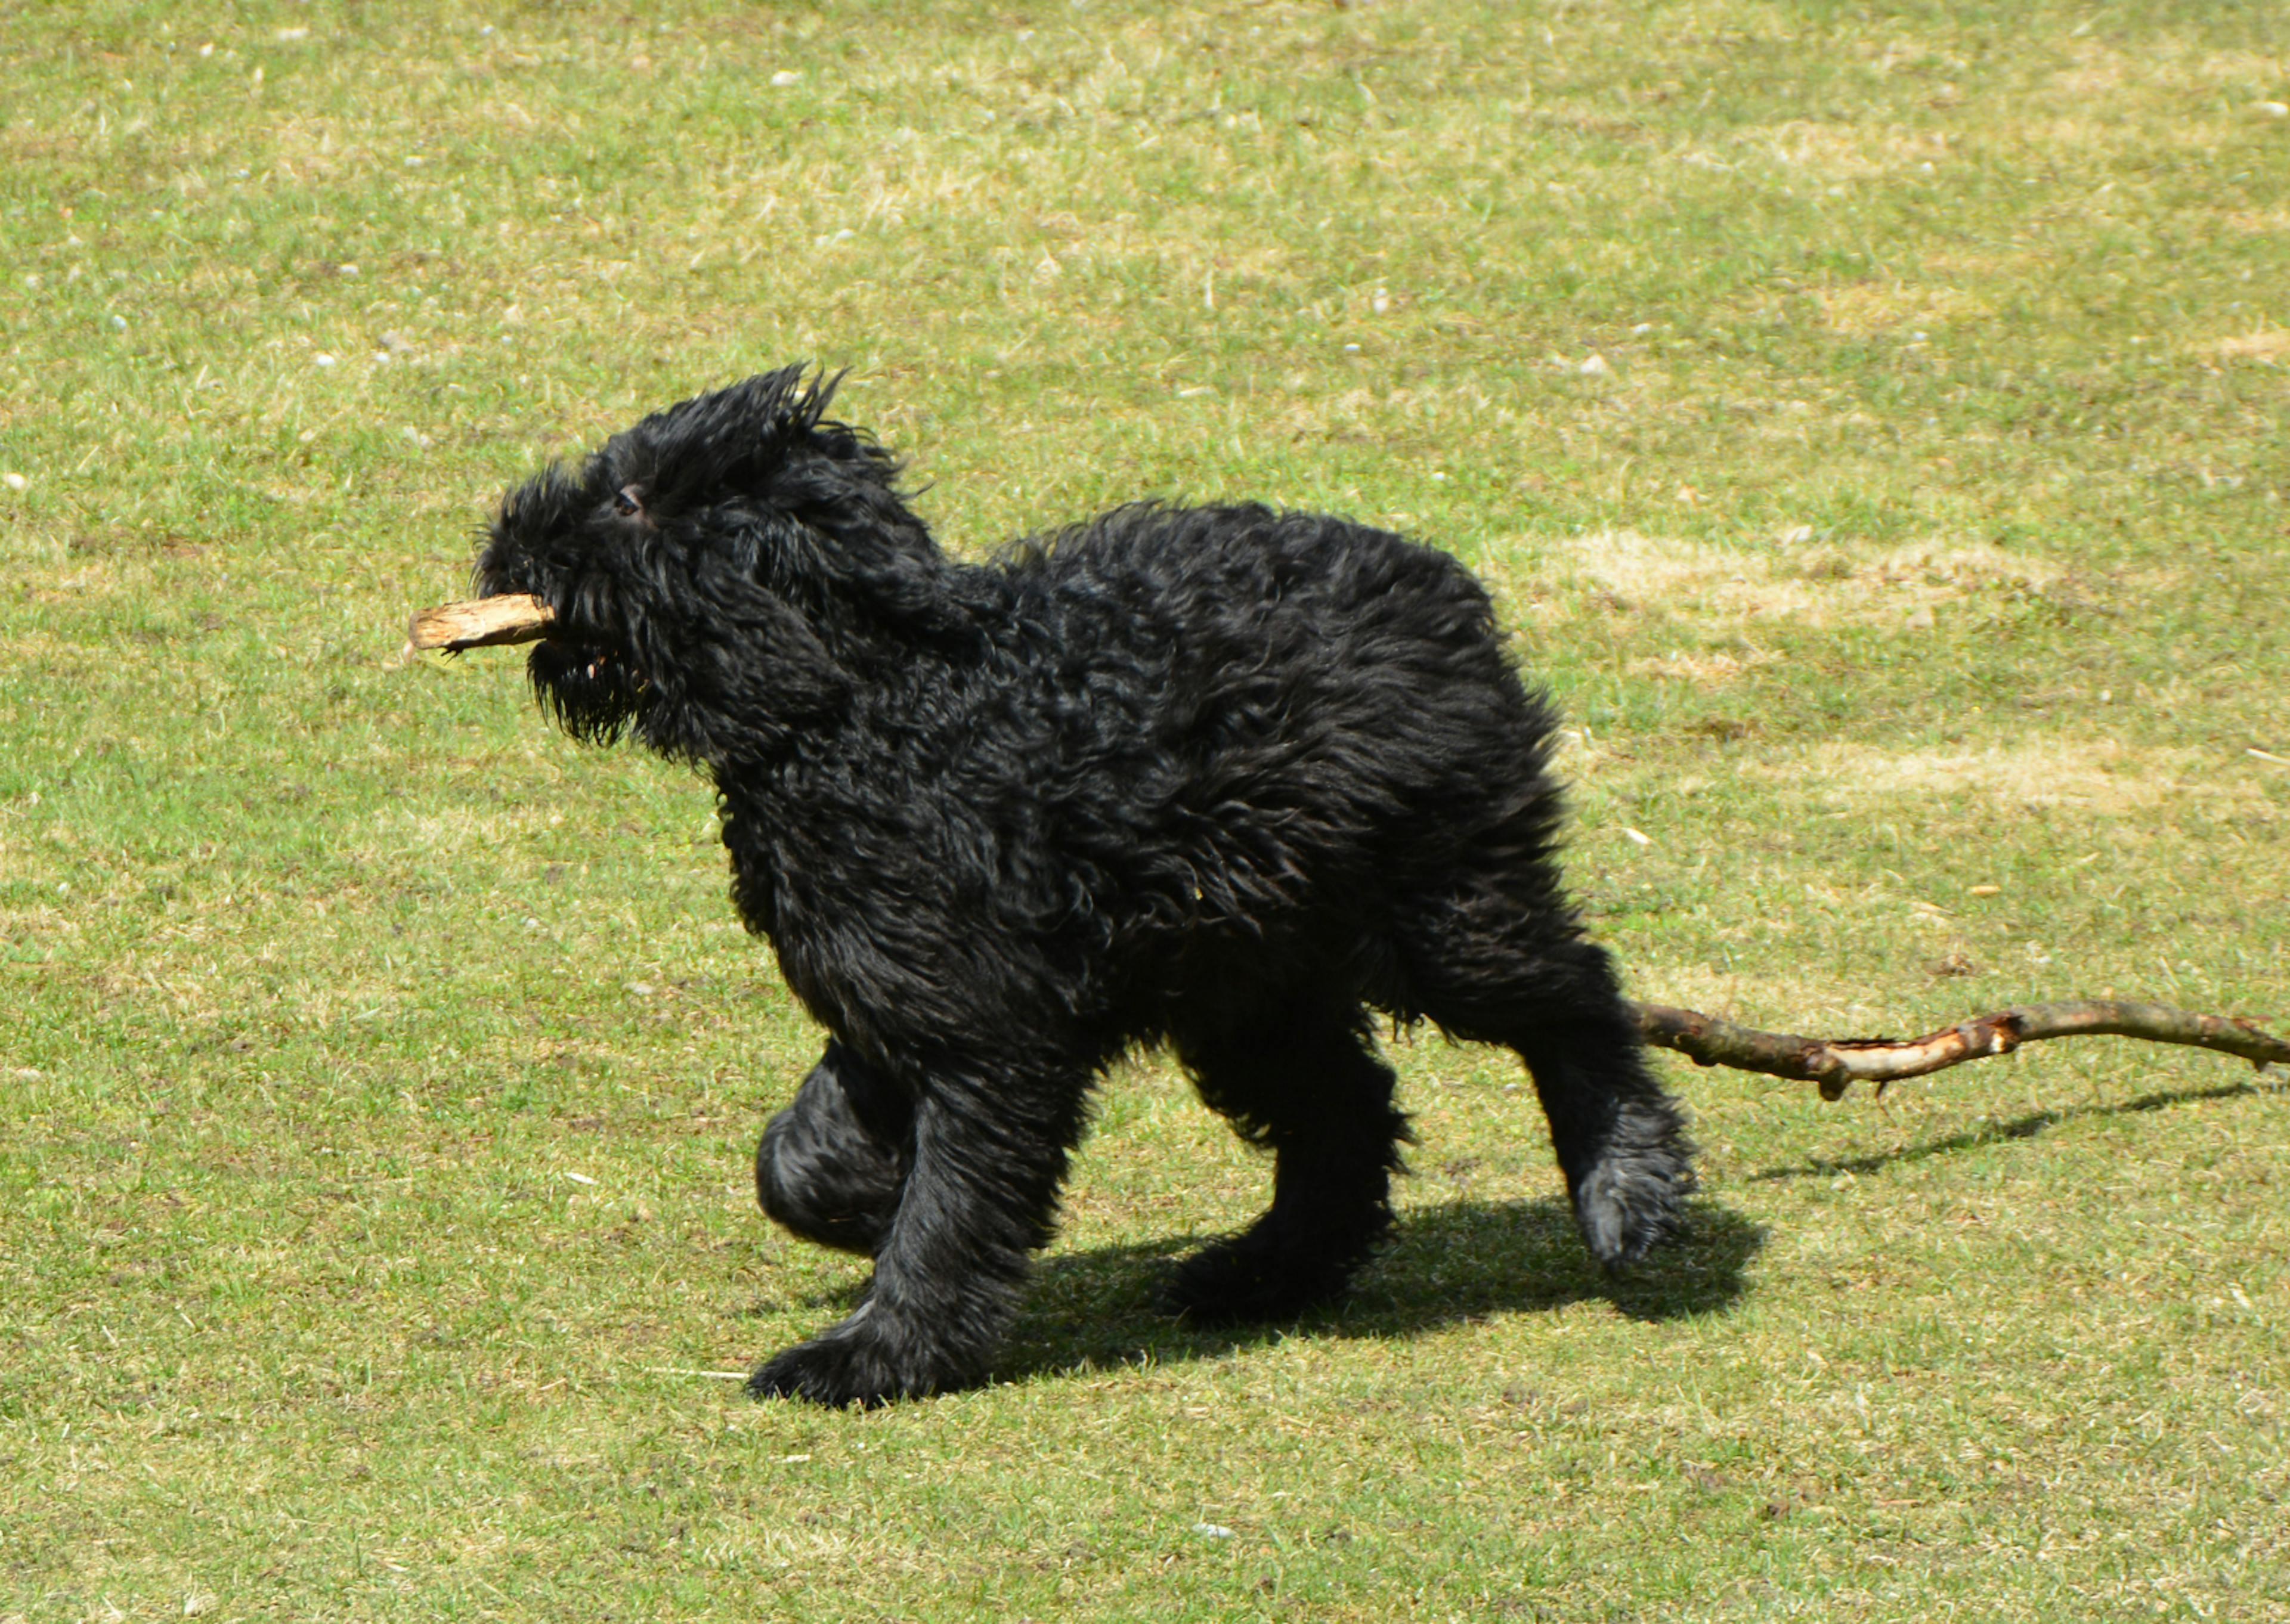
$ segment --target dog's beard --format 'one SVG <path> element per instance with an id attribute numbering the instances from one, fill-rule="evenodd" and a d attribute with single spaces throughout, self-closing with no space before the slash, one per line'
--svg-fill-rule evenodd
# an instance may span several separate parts
<path id="1" fill-rule="evenodd" d="M 536 694 L 566 732 L 583 742 L 607 745 L 617 741 L 638 715 L 643 701 L 644 684 L 624 658 L 615 652 L 550 640 L 537 644 L 529 660 L 529 674 Z"/>

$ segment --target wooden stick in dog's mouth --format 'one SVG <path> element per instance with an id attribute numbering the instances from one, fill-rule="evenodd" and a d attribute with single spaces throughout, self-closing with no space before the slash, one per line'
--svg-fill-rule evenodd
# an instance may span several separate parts
<path id="1" fill-rule="evenodd" d="M 550 606 L 529 594 L 508 594 L 437 606 L 417 612 L 412 618 L 409 629 L 409 650 L 441 649 L 454 652 L 478 647 L 520 644 L 539 640 L 547 635 L 554 618 Z"/>

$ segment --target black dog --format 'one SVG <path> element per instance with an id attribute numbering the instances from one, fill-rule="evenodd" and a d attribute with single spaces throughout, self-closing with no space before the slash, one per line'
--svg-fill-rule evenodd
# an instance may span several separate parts
<path id="1" fill-rule="evenodd" d="M 838 1404 L 937 1391 L 981 1380 L 1053 1214 L 1095 1075 L 1125 1050 L 1166 1040 L 1238 1132 L 1275 1153 L 1273 1204 L 1253 1227 L 1190 1258 L 1173 1281 L 1173 1304 L 1197 1316 L 1285 1316 L 1340 1292 L 1389 1225 L 1388 1184 L 1408 1132 L 1365 1010 L 1513 1047 L 1533 1072 L 1589 1250 L 1609 1266 L 1633 1259 L 1669 1228 L 1691 1176 L 1679 1115 L 1648 1072 L 1606 953 L 1585 939 L 1553 860 L 1561 796 L 1547 770 L 1553 718 L 1511 668 L 1483 588 L 1447 555 L 1348 521 L 1249 507 L 1129 507 L 976 566 L 947 558 L 895 489 L 896 462 L 869 436 L 824 417 L 830 391 L 790 368 L 649 416 L 573 470 L 547 472 L 508 496 L 476 568 L 481 594 L 532 593 L 556 617 L 529 666 L 538 695 L 576 738 L 605 743 L 625 732 L 713 776 L 740 913 L 774 944 L 788 984 L 835 1041 L 761 1145 L 757 1180 L 765 1208 L 800 1235 L 875 1256 L 872 1291 L 848 1319 L 764 1364 L 751 1388 Z"/>

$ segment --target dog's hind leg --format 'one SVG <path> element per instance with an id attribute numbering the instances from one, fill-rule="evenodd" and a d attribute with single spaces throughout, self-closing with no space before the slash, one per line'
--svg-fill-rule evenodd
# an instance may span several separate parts
<path id="1" fill-rule="evenodd" d="M 1088 1072 L 1046 1066 L 1034 1077 L 1003 1076 L 989 1084 L 965 1077 L 933 1076 L 914 1108 L 911 1164 L 879 1245 L 868 1300 L 841 1324 L 770 1360 L 751 1377 L 749 1388 L 757 1396 L 796 1396 L 831 1405 L 866 1404 L 969 1386 L 983 1379 L 1027 1277 L 1031 1253 L 1048 1240 L 1069 1150 L 1078 1136 Z"/>
<path id="2" fill-rule="evenodd" d="M 831 1041 L 790 1104 L 770 1120 L 757 1150 L 756 1183 L 759 1204 L 767 1215 L 802 1238 L 838 1249 L 872 1256 L 886 1235 L 911 1161 L 912 1103 L 897 1086 L 839 1042 Z"/>
<path id="3" fill-rule="evenodd" d="M 1270 1208 L 1245 1232 L 1211 1245 L 1181 1263 L 1165 1296 L 1171 1308 L 1205 1321 L 1288 1317 L 1340 1293 L 1389 1226 L 1389 1178 L 1399 1166 L 1398 1145 L 1409 1139 L 1405 1116 L 1393 1106 L 1394 1075 L 1375 1054 L 1362 1012 L 1354 1004 L 1315 1001 L 1297 1004 L 1275 1015 L 1211 1036 L 1180 1034 L 1177 1045 L 1205 1101 L 1248 1140 L 1274 1152 L 1274 1196 Z"/>
<path id="4" fill-rule="evenodd" d="M 1397 937 L 1409 1005 L 1458 1038 L 1505 1044 L 1521 1055 L 1537 1086 L 1585 1243 L 1601 1263 L 1612 1268 L 1633 1260 L 1673 1230 L 1693 1179 L 1683 1116 L 1646 1065 L 1639 1035 L 1605 950 L 1586 939 L 1572 914 L 1555 903 L 1526 906 L 1491 887 L 1485 894 L 1452 900 L 1404 922 Z"/>

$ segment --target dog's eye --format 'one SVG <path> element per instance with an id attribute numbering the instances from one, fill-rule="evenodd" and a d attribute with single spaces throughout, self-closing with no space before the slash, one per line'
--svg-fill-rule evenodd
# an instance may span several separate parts
<path id="1" fill-rule="evenodd" d="M 615 513 L 624 516 L 635 516 L 642 511 L 641 493 L 636 484 L 625 485 L 615 494 L 613 500 Z"/>

